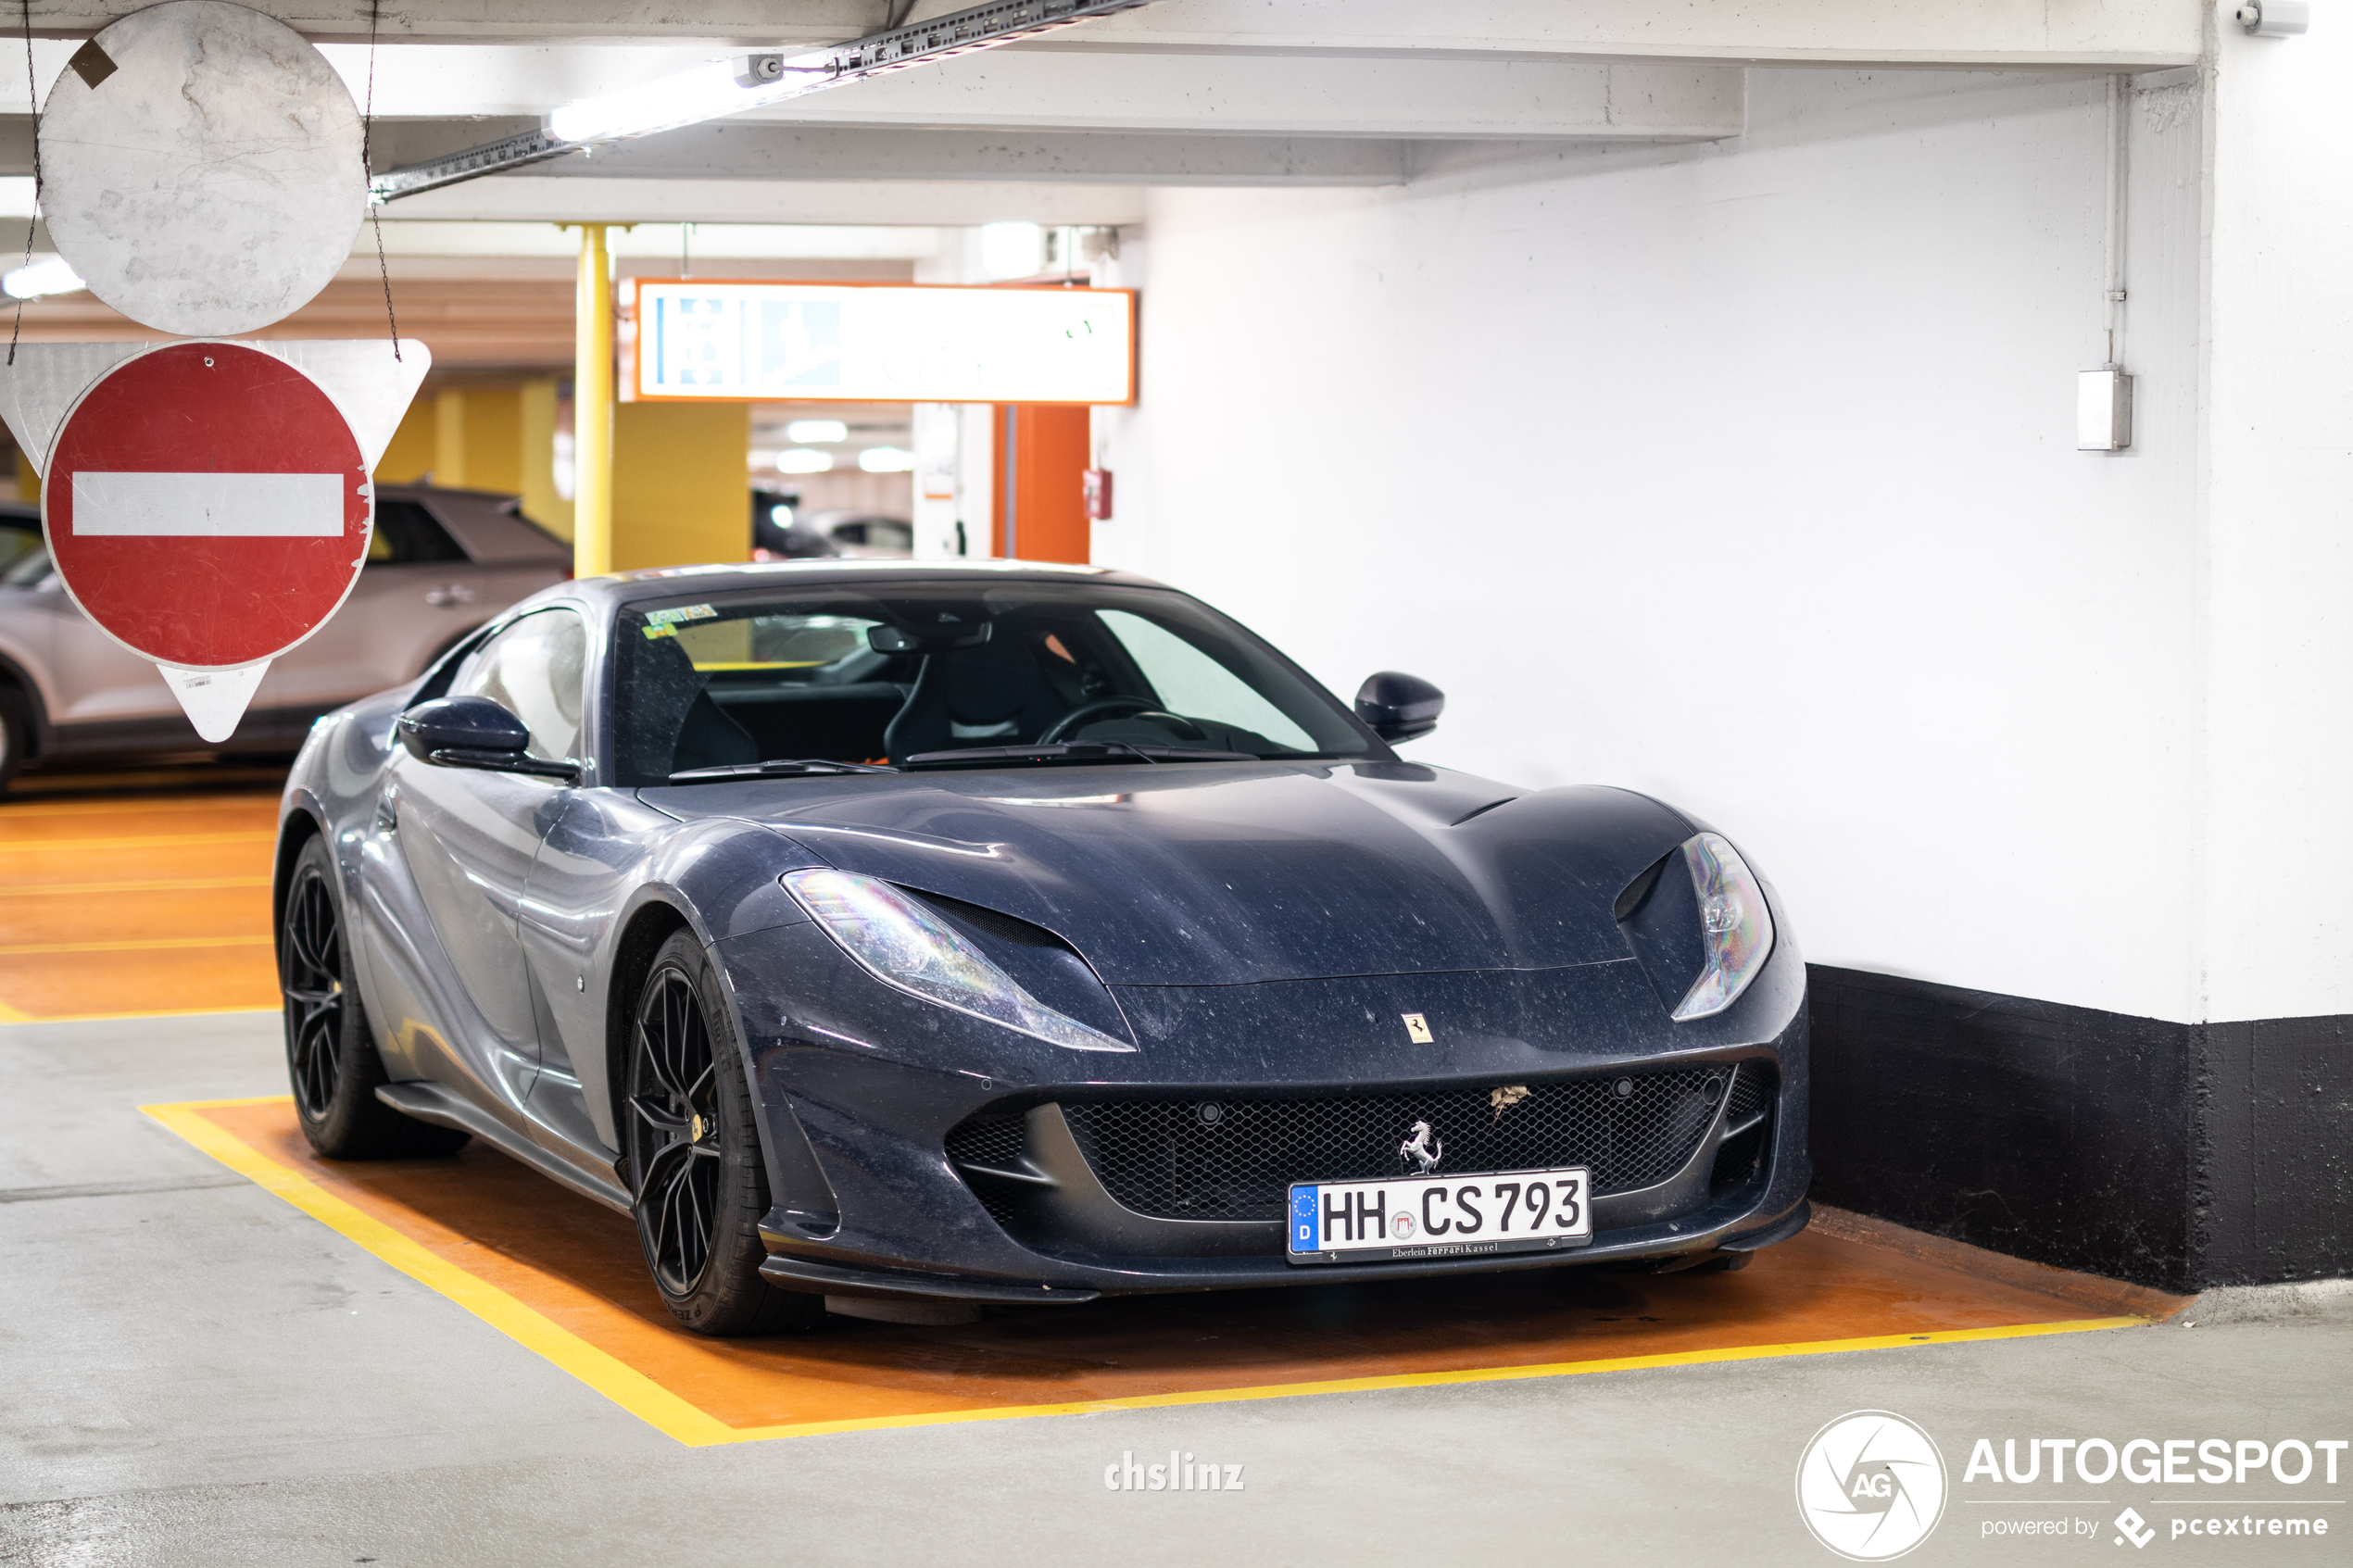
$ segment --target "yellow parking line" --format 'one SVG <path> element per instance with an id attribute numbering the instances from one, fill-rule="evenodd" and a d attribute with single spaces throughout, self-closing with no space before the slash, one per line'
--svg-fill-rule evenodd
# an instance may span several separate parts
<path id="1" fill-rule="evenodd" d="M 243 946 L 268 946 L 274 940 L 269 935 L 94 941 L 0 947 L 0 958 L 21 956 L 99 952 L 208 948 Z"/>
<path id="2" fill-rule="evenodd" d="M 280 1009 L 271 1005 L 259 1006 L 245 1005 L 202 1008 L 177 1007 L 166 1009 L 67 1014 L 28 1013 L 0 1003 L 0 1023 L 69 1023 L 127 1021 L 154 1018 L 178 1018 L 245 1013 L 275 1014 Z"/>
<path id="3" fill-rule="evenodd" d="M 740 1428 L 726 1424 L 496 1286 L 459 1267 L 289 1168 L 263 1157 L 199 1113 L 209 1109 L 285 1102 L 286 1096 L 144 1106 L 140 1109 L 211 1157 L 449 1299 L 684 1445 L 709 1446 L 843 1432 L 1379 1390 L 1521 1380 L 1655 1368 L 2045 1336 L 2146 1325 L 2147 1318 L 2122 1316 L 1795 1343 L 1754 1345 L 1577 1361 L 1395 1374 L 988 1409 L 940 1411 Z"/>

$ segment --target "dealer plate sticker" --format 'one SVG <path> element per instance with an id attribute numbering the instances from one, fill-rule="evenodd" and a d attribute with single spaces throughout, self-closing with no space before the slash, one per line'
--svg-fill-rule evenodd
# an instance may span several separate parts
<path id="1" fill-rule="evenodd" d="M 1440 1258 L 1587 1246 L 1592 1240 L 1589 1170 L 1571 1169 L 1332 1183 L 1301 1183 L 1290 1185 L 1287 1256 L 1293 1264 Z"/>

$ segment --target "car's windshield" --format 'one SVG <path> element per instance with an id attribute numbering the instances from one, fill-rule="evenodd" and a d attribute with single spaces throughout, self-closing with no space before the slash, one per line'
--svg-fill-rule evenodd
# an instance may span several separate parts
<path id="1" fill-rule="evenodd" d="M 1251 633 L 1174 591 L 1095 583 L 896 584 L 750 592 L 626 606 L 617 629 L 614 747 L 620 784 L 647 785 L 765 762 L 1019 766 L 1087 759 L 1163 762 L 1215 758 L 1362 757 L 1376 746 L 1327 694 L 1302 679 Z M 1007 748 L 1043 748 L 1038 755 L 1006 756 Z"/>

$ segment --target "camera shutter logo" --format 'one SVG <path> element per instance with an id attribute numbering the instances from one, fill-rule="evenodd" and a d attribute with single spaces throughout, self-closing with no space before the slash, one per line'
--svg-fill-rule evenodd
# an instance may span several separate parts
<path id="1" fill-rule="evenodd" d="M 1885 1562 L 1904 1555 L 1932 1533 L 1947 1501 L 1947 1474 L 1939 1449 L 1923 1429 L 1894 1412 L 1863 1410 L 1841 1417 L 1820 1429 L 1807 1444 L 1797 1467 L 1796 1496 L 1800 1515 L 1816 1538 L 1836 1554 L 1856 1562 Z"/>

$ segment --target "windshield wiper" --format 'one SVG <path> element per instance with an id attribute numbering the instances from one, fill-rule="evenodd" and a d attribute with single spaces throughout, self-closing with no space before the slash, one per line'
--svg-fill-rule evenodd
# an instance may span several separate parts
<path id="1" fill-rule="evenodd" d="M 1146 746 L 1120 741 L 1094 741 L 1023 746 L 1015 746 L 966 747 L 913 754 L 901 760 L 907 768 L 1003 765 L 1010 763 L 1095 763 L 1133 759 L 1151 764 L 1165 759 L 1200 760 L 1260 760 L 1256 754 L 1227 750 L 1170 746 Z"/>
<path id="2" fill-rule="evenodd" d="M 667 777 L 672 783 L 728 778 L 812 773 L 889 773 L 898 771 L 898 768 L 881 765 L 812 759 L 786 759 L 701 768 L 671 772 Z"/>

